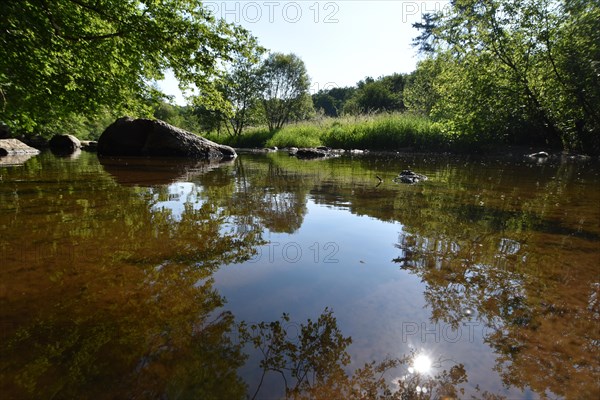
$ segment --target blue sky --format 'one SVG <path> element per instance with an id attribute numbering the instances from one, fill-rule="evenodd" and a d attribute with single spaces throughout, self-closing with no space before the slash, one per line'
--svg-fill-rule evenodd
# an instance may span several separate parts
<path id="1" fill-rule="evenodd" d="M 258 38 L 261 45 L 272 51 L 297 54 L 305 63 L 312 82 L 311 92 L 334 86 L 350 86 L 367 76 L 376 77 L 397 72 L 406 73 L 414 70 L 418 57 L 410 42 L 418 33 L 412 26 L 413 22 L 420 21 L 422 13 L 440 10 L 449 2 L 444 0 L 411 1 L 359 0 L 325 1 L 308 0 L 224 1 L 204 1 L 205 6 L 217 16 L 244 26 Z M 167 94 L 176 95 L 180 105 L 183 101 L 174 78 L 170 75 L 160 85 Z"/>

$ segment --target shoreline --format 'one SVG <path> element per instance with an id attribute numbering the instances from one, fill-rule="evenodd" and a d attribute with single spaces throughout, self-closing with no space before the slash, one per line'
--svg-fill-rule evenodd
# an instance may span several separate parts
<path id="1" fill-rule="evenodd" d="M 384 157 L 388 158 L 392 157 L 419 156 L 442 156 L 466 158 L 487 159 L 493 158 L 497 159 L 514 161 L 522 160 L 539 163 L 552 162 L 600 162 L 600 156 L 591 156 L 579 153 L 529 146 L 504 146 L 490 151 L 467 152 L 445 151 L 439 151 L 433 150 L 429 151 L 417 150 L 407 148 L 395 151 L 389 151 L 362 149 L 330 149 L 327 155 L 322 157 L 316 157 L 311 159 L 327 159 L 341 156 L 346 157 Z M 289 153 L 290 148 L 275 148 L 265 147 L 261 148 L 233 147 L 237 154 L 266 154 L 270 153 L 283 152 Z M 547 157 L 535 155 L 540 153 L 547 153 Z M 307 148 L 315 151 L 318 148 Z"/>

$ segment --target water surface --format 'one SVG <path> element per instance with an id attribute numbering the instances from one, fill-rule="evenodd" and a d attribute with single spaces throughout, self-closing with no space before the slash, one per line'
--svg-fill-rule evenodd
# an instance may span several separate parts
<path id="1" fill-rule="evenodd" d="M 0 313 L 2 326 L 0 391 L 9 398 L 243 398 L 254 396 L 261 380 L 263 355 L 247 342 L 237 328 L 281 319 L 291 343 L 307 323 L 325 315 L 351 343 L 337 342 L 350 357 L 343 370 L 347 377 L 367 362 L 425 354 L 434 365 L 422 374 L 437 382 L 427 393 L 413 392 L 414 398 L 444 395 L 509 398 L 597 398 L 600 392 L 600 303 L 600 168 L 596 162 L 536 162 L 441 156 L 370 157 L 301 161 L 283 154 L 245 155 L 225 165 L 208 165 L 194 161 L 102 158 L 85 152 L 72 159 L 45 154 L 0 168 Z M 270 371 L 265 377 L 255 398 L 281 398 L 293 383 Z M 390 368 L 383 376 L 390 389 L 400 390 L 395 381 L 407 382 L 417 376 L 411 363 Z M 326 368 L 321 388 L 315 380 L 303 394 L 315 398 L 344 380 Z M 398 185 L 391 179 L 407 167 L 430 177 L 418 185 Z M 324 365 L 335 363 L 324 342 L 316 353 Z M 459 379 L 440 380 L 443 371 L 464 372 Z"/>

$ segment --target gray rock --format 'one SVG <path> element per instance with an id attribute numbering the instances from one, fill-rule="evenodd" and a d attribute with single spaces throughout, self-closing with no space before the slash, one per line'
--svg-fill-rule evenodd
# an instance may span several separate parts
<path id="1" fill-rule="evenodd" d="M 315 148 L 299 148 L 295 154 L 296 157 L 300 159 L 305 159 L 322 158 L 327 156 L 328 155 L 328 151 Z"/>
<path id="2" fill-rule="evenodd" d="M 347 150 L 347 152 L 353 155 L 361 155 L 366 153 L 366 151 L 365 150 L 357 149 L 350 149 L 352 150 Z"/>
<path id="3" fill-rule="evenodd" d="M 234 159 L 237 155 L 233 148 L 216 143 L 171 125 L 159 120 L 141 119 L 133 119 L 129 117 L 123 117 L 114 122 L 103 132 L 98 141 L 97 151 L 99 155 L 112 156 L 162 156 L 187 157 L 210 160 Z"/>
<path id="4" fill-rule="evenodd" d="M 265 154 L 273 151 L 268 148 L 237 148 L 237 147 L 233 149 L 235 150 L 237 154 Z"/>
<path id="5" fill-rule="evenodd" d="M 0 156 L 23 155 L 34 155 L 39 154 L 39 150 L 29 146 L 17 139 L 0 139 Z"/>
<path id="6" fill-rule="evenodd" d="M 81 143 L 81 148 L 84 150 L 91 152 L 96 151 L 98 143 L 97 141 L 82 140 Z"/>

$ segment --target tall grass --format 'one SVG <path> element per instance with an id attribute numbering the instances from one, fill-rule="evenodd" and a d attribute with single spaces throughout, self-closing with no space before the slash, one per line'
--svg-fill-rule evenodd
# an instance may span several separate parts
<path id="1" fill-rule="evenodd" d="M 396 150 L 409 147 L 420 149 L 431 146 L 437 148 L 441 147 L 445 142 L 442 132 L 427 118 L 406 114 L 382 114 L 374 116 L 346 118 L 335 122 L 323 137 L 324 144 L 330 147 L 370 149 L 377 150 Z"/>
<path id="2" fill-rule="evenodd" d="M 317 147 L 323 145 L 322 136 L 324 131 L 317 126 L 307 123 L 302 123 L 285 126 L 274 134 L 272 138 L 267 141 L 267 146 L 288 147 Z"/>
<path id="3" fill-rule="evenodd" d="M 440 150 L 450 147 L 450 138 L 443 133 L 439 126 L 427 118 L 403 113 L 392 113 L 363 116 L 348 116 L 337 118 L 324 118 L 288 125 L 277 131 L 271 133 L 265 128 L 258 128 L 250 129 L 238 138 L 209 136 L 210 139 L 237 147 L 310 147 L 325 146 L 346 149 L 399 150 L 409 148 L 420 150 Z"/>
<path id="4" fill-rule="evenodd" d="M 246 130 L 241 136 L 232 136 L 225 133 L 217 134 L 214 132 L 204 136 L 208 139 L 219 143 L 241 148 L 260 148 L 265 147 L 268 140 L 272 137 L 274 133 L 269 131 L 266 127 L 264 128 L 253 128 Z"/>

